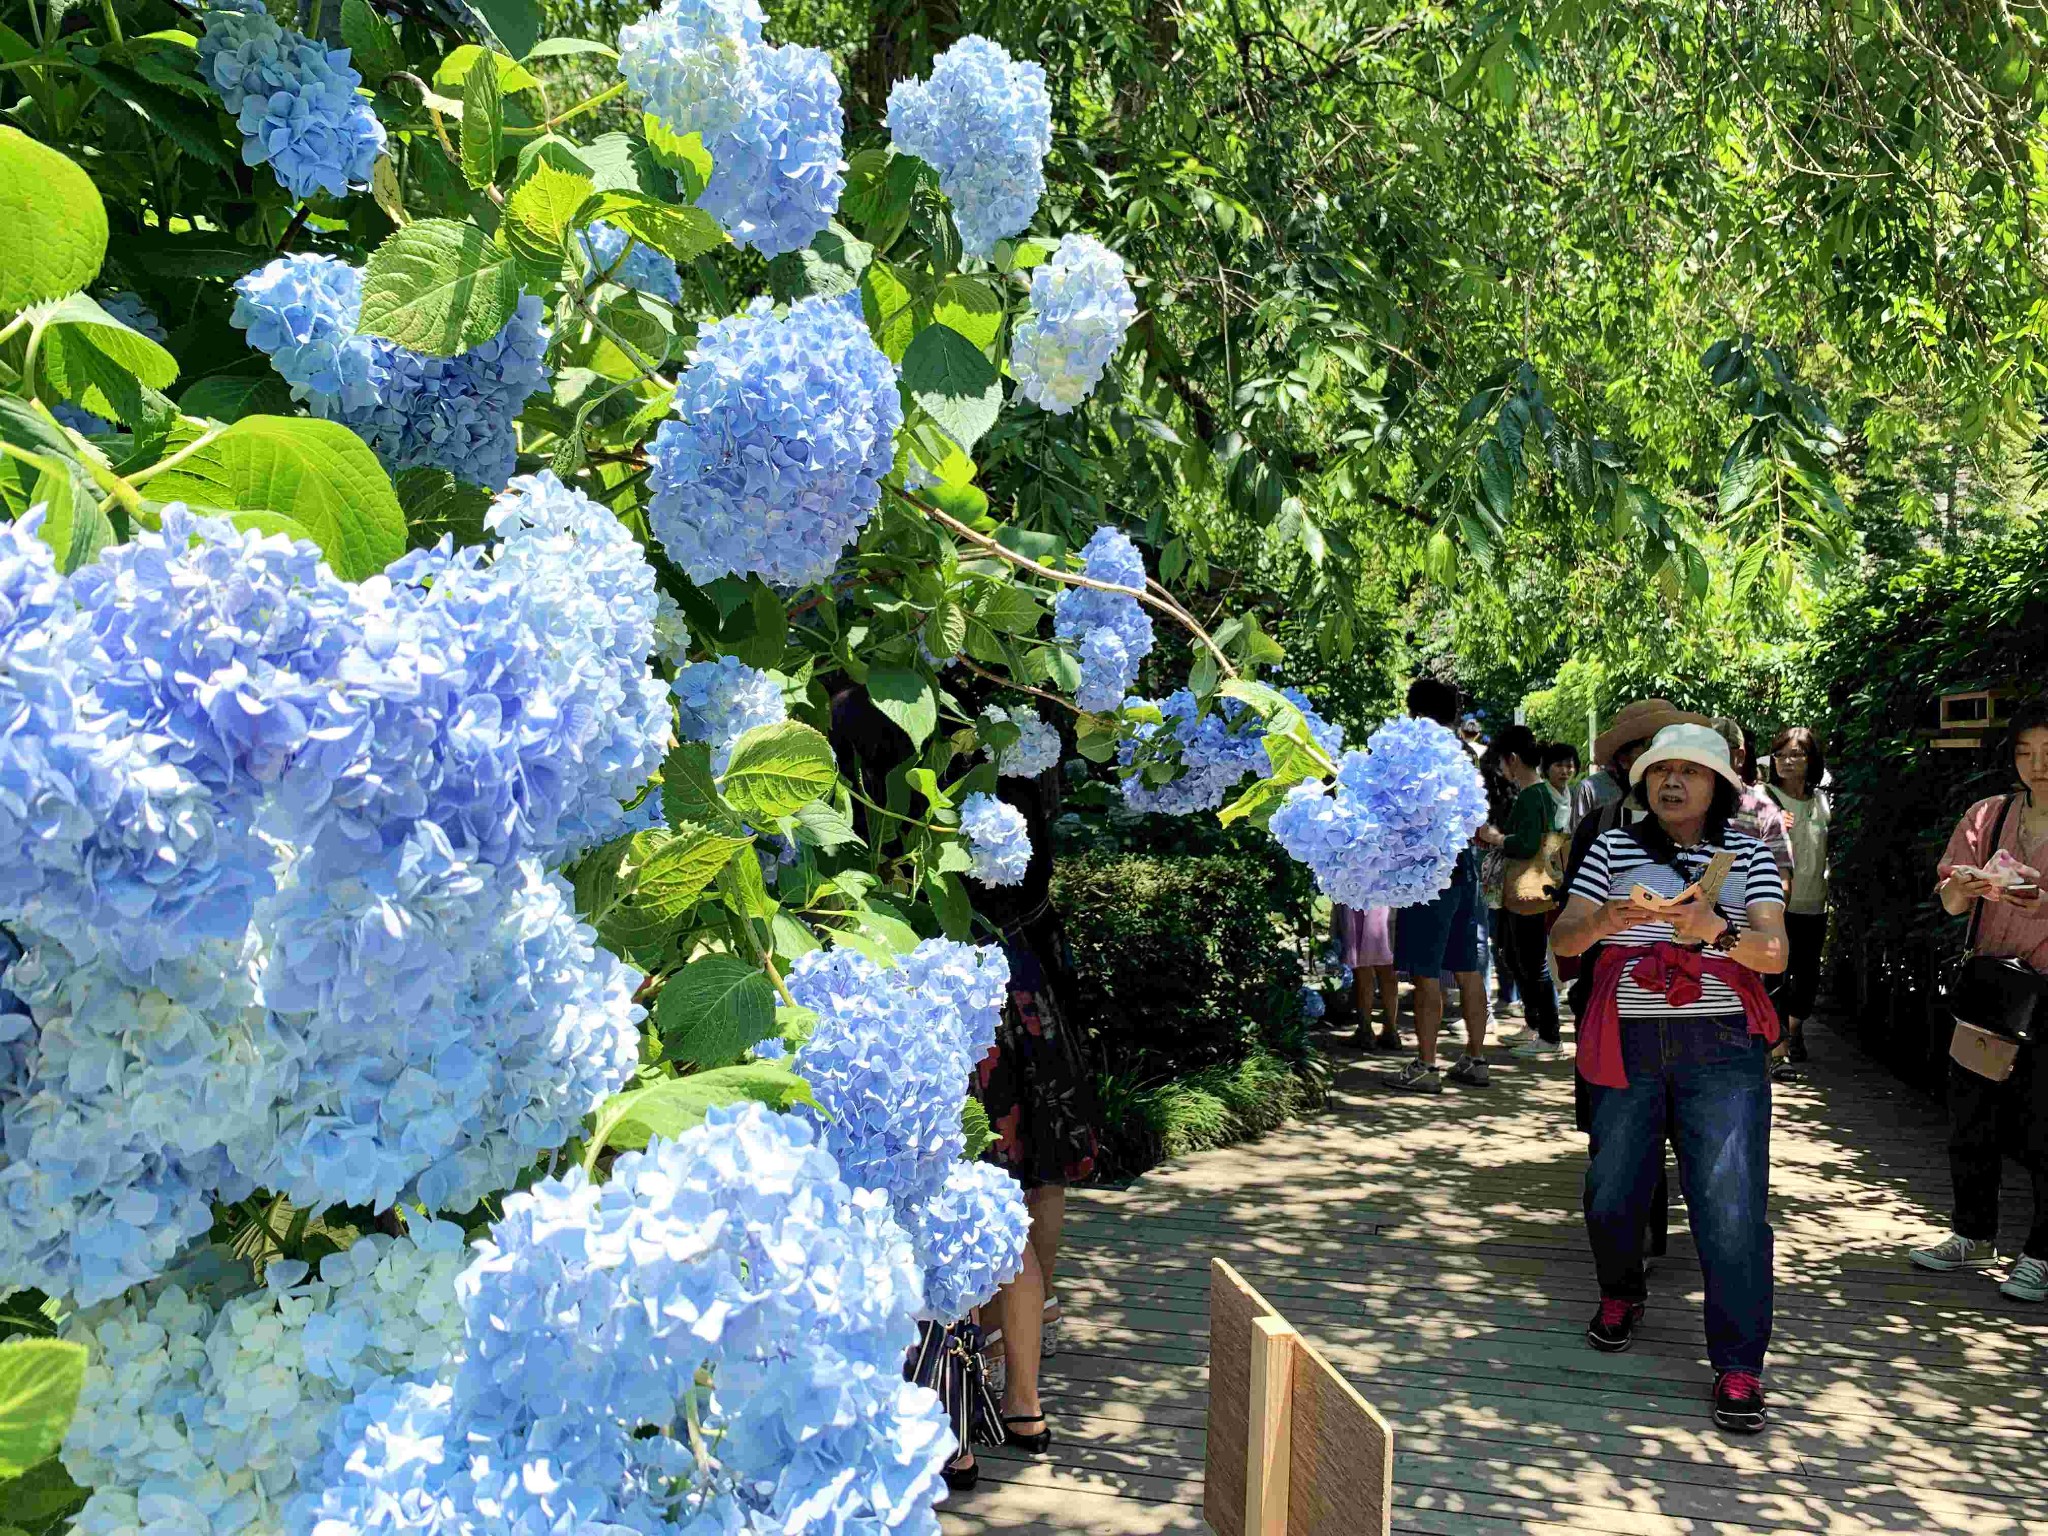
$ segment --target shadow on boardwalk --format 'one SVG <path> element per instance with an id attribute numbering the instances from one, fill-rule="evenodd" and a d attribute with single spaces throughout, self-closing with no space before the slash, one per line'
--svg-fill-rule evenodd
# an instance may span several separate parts
<path id="1" fill-rule="evenodd" d="M 1222 1254 L 1343 1368 L 1397 1428 L 1396 1530 L 1417 1533 L 1682 1533 L 2048 1533 L 2048 1309 L 2004 1301 L 1988 1279 L 1921 1275 L 1904 1264 L 1903 1248 L 1946 1229 L 1947 1177 L 1939 1112 L 1822 1031 L 1808 1083 L 1778 1089 L 1773 1152 L 1779 1307 L 1768 1377 L 1776 1423 L 1756 1440 L 1730 1442 L 1710 1425 L 1697 1263 L 1676 1206 L 1671 1255 L 1653 1268 L 1651 1310 L 1631 1354 L 1599 1357 L 1580 1337 L 1596 1294 L 1578 1209 L 1584 1140 L 1572 1132 L 1570 1066 L 1497 1063 L 1494 1089 L 1409 1100 L 1378 1087 L 1384 1060 L 1343 1053 L 1331 1111 L 1262 1140 L 1159 1169 L 1128 1190 L 1075 1193 L 1058 1287 L 1068 1304 L 1064 1351 L 1046 1367 L 1047 1406 L 1063 1442 L 1042 1462 L 986 1456 L 982 1488 L 943 1507 L 948 1536 L 1006 1532 L 1201 1532 L 1207 1262 Z M 2016 1242 L 2024 1212 L 2009 1187 L 2006 1228 Z"/>

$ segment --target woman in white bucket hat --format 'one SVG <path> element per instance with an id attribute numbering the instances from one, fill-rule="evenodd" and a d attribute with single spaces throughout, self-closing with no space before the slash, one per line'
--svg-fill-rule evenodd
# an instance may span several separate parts
<path id="1" fill-rule="evenodd" d="M 1578 1025 L 1578 1068 L 1590 1095 L 1591 1147 L 1583 1203 L 1603 1300 L 1586 1333 L 1595 1349 L 1626 1350 L 1645 1306 L 1644 1233 L 1668 1133 L 1678 1148 L 1680 1175 L 1705 1280 L 1705 1328 L 1715 1379 L 1714 1418 L 1727 1431 L 1753 1433 L 1767 1421 L 1761 1379 L 1773 1319 L 1772 1236 L 1767 1217 L 1771 1088 L 1768 1058 L 1779 1028 L 1762 979 L 1785 966 L 1784 886 L 1766 845 L 1729 827 L 1743 787 L 1722 736 L 1705 724 L 1676 723 L 1662 728 L 1630 768 L 1631 792 L 1649 817 L 1599 836 L 1578 869 L 1552 940 L 1559 955 L 1576 955 L 1599 943 L 1591 996 Z"/>

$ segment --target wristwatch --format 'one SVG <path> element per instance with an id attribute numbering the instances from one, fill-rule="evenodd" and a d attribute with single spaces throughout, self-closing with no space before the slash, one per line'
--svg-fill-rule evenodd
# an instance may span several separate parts
<path id="1" fill-rule="evenodd" d="M 1721 932 L 1703 946 L 1706 950 L 1724 953 L 1729 953 L 1740 939 L 1735 923 L 1724 917 L 1724 926 Z"/>

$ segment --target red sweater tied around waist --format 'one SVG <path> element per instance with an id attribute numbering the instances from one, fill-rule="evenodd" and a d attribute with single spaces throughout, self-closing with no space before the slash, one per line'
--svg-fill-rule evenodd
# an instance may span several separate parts
<path id="1" fill-rule="evenodd" d="M 1750 1034 L 1760 1036 L 1771 1046 L 1779 1040 L 1779 1018 L 1760 974 L 1723 955 L 1663 941 L 1648 946 L 1607 946 L 1598 957 L 1587 1011 L 1579 1022 L 1576 1059 L 1578 1074 L 1590 1083 L 1615 1089 L 1629 1086 L 1623 1062 L 1618 990 L 1625 970 L 1642 989 L 1666 997 L 1674 1008 L 1684 1008 L 1703 996 L 1702 977 L 1710 975 L 1732 987 L 1742 1004 Z"/>

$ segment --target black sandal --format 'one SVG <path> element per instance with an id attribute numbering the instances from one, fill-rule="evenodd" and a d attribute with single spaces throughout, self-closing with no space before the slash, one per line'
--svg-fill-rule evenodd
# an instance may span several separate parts
<path id="1" fill-rule="evenodd" d="M 958 1493 L 972 1491 L 978 1484 L 980 1467 L 977 1461 L 970 1461 L 964 1466 L 956 1466 L 950 1463 L 942 1469 L 942 1476 L 946 1486 L 950 1491 Z"/>
<path id="2" fill-rule="evenodd" d="M 1052 1432 L 1048 1426 L 1034 1433 L 1024 1434 L 1009 1427 L 1014 1424 L 1034 1422 L 1044 1423 L 1043 1413 L 1034 1415 L 1006 1416 L 1002 1418 L 1006 1446 L 1034 1454 L 1044 1454 L 1052 1441 Z"/>

